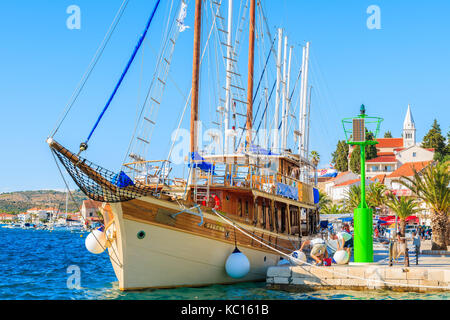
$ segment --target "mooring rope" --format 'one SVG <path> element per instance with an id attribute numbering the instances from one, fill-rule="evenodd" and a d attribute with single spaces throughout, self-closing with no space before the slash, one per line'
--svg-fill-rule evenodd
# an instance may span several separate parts
<path id="1" fill-rule="evenodd" d="M 250 235 L 246 232 L 240 228 L 236 226 L 233 222 L 227 219 L 222 215 L 216 211 L 217 210 L 212 209 L 213 212 L 223 220 L 238 230 L 245 235 L 260 243 L 270 249 L 288 258 L 288 259 L 297 263 L 302 267 L 301 264 L 305 264 L 318 269 L 325 270 L 330 273 L 339 275 L 360 280 L 363 280 L 368 282 L 375 282 L 393 285 L 397 286 L 401 286 L 419 288 L 446 289 L 450 289 L 450 286 L 444 287 L 436 286 L 418 285 L 414 285 L 375 279 L 369 279 L 352 275 L 346 274 L 339 272 L 320 267 L 313 264 L 308 263 L 280 251 L 262 242 Z"/>

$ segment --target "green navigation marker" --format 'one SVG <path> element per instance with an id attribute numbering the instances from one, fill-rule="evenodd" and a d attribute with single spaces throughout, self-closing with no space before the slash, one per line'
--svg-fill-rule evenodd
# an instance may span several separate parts
<path id="1" fill-rule="evenodd" d="M 361 152 L 360 156 L 361 176 L 361 201 L 358 207 L 354 211 L 354 262 L 359 263 L 369 263 L 373 262 L 373 211 L 368 206 L 366 202 L 365 184 L 366 180 L 365 175 L 366 171 L 365 166 L 365 148 L 369 145 L 374 145 L 378 143 L 376 139 L 379 131 L 380 125 L 383 119 L 376 117 L 368 117 L 365 113 L 365 106 L 361 104 L 360 115 L 354 118 L 346 118 L 342 120 L 347 144 L 352 145 L 359 145 Z M 374 140 L 366 140 L 367 133 L 373 133 Z"/>

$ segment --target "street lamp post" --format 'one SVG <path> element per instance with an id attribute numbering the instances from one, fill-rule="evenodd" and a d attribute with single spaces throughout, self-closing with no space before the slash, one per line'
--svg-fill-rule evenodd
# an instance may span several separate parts
<path id="1" fill-rule="evenodd" d="M 358 207 L 354 209 L 354 262 L 359 263 L 369 263 L 373 262 L 373 210 L 368 207 L 366 200 L 366 192 L 365 188 L 366 184 L 365 151 L 366 146 L 377 144 L 376 138 L 379 131 L 380 124 L 384 119 L 376 117 L 368 117 L 365 113 L 365 106 L 361 105 L 360 115 L 354 118 L 347 118 L 342 120 L 343 125 L 346 136 L 347 144 L 360 146 L 360 168 L 361 180 L 360 184 L 361 188 L 361 201 Z M 370 132 L 374 135 L 374 140 L 367 140 L 366 134 Z M 375 126 L 374 130 L 369 130 L 371 126 Z M 351 130 L 349 127 L 351 124 Z"/>

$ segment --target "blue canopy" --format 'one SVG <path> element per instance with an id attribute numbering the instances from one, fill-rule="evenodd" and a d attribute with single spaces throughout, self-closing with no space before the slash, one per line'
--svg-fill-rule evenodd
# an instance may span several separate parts
<path id="1" fill-rule="evenodd" d="M 283 196 L 291 199 L 298 200 L 298 189 L 282 183 L 277 183 L 276 193 Z"/>
<path id="2" fill-rule="evenodd" d="M 209 172 L 211 171 L 214 175 L 214 166 L 212 163 L 206 162 L 204 158 L 197 152 L 193 152 L 191 155 L 191 159 L 197 162 L 193 163 L 193 168 L 200 168 L 202 171 Z M 188 165 L 191 167 L 191 164 Z"/>
<path id="3" fill-rule="evenodd" d="M 320 199 L 320 197 L 319 190 L 315 188 L 313 188 L 314 202 L 314 204 L 318 204 Z"/>
<path id="4" fill-rule="evenodd" d="M 322 220 L 324 221 L 320 221 L 320 228 L 324 228 L 324 229 L 328 228 L 328 220 Z"/>

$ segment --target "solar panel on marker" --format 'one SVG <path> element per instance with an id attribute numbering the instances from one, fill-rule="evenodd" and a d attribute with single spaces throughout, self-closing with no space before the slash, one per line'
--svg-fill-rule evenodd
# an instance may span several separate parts
<path id="1" fill-rule="evenodd" d="M 353 119 L 353 142 L 364 142 L 365 140 L 365 123 L 364 119 L 360 118 L 356 118 L 358 119 Z"/>

